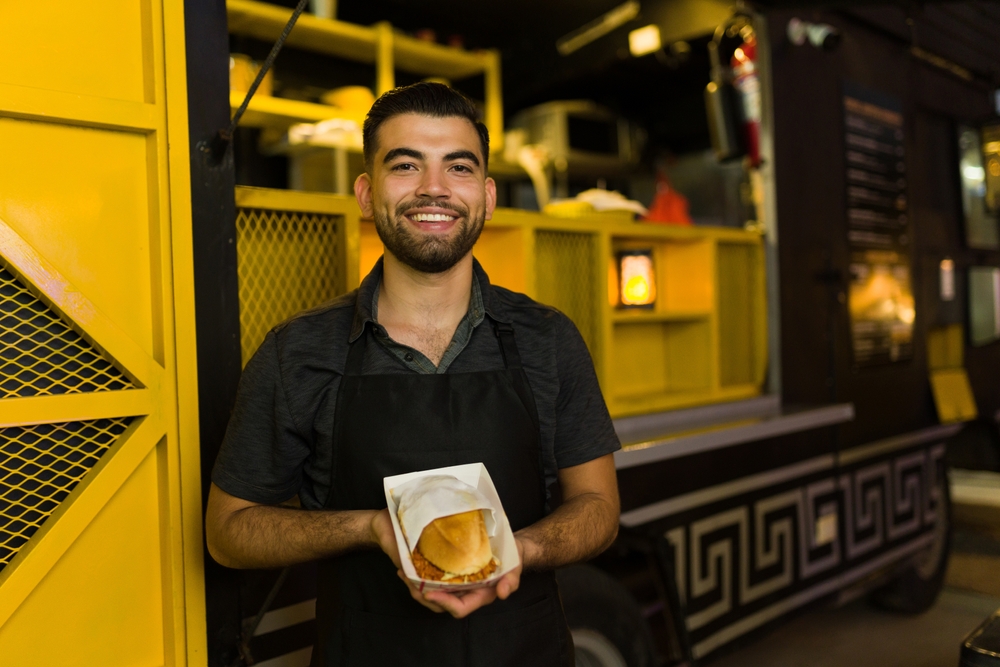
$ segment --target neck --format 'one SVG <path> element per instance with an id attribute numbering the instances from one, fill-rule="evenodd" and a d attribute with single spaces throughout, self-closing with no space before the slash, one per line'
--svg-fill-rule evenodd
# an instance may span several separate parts
<path id="1" fill-rule="evenodd" d="M 420 272 L 401 262 L 387 250 L 384 255 L 382 283 L 380 287 L 378 307 L 378 321 L 390 331 L 399 327 L 410 329 L 436 330 L 447 329 L 453 332 L 468 309 L 472 286 L 473 263 L 471 252 L 450 269 L 444 272 L 431 274 Z"/>

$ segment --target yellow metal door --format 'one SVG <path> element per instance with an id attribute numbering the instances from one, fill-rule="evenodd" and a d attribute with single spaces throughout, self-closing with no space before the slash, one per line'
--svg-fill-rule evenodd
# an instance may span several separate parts
<path id="1" fill-rule="evenodd" d="M 204 665 L 204 605 L 201 535 L 183 11 L 182 0 L 92 0 L 88 2 L 31 2 L 0 0 L 0 291 L 0 665 Z"/>

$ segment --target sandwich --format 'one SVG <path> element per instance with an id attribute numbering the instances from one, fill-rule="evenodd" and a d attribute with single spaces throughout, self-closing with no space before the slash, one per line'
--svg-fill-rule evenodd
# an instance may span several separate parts
<path id="1" fill-rule="evenodd" d="M 493 556 L 482 511 L 474 510 L 435 519 L 425 527 L 411 556 L 417 574 L 423 579 L 453 583 L 471 583 L 486 580 L 497 570 L 498 562 Z"/>
<path id="2" fill-rule="evenodd" d="M 490 528 L 494 526 L 492 506 L 479 490 L 451 476 L 435 475 L 413 480 L 394 490 L 393 494 L 397 501 L 397 515 L 416 573 L 421 579 L 451 584 L 472 583 L 487 580 L 499 568 L 499 560 L 493 556 L 489 535 Z"/>

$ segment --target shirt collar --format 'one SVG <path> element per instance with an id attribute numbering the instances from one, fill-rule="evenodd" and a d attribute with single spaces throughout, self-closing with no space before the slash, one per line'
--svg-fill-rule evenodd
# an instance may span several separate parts
<path id="1" fill-rule="evenodd" d="M 473 285 L 470 303 L 470 310 L 473 326 L 477 326 L 482 321 L 484 312 L 494 321 L 510 323 L 510 319 L 490 283 L 488 276 L 478 261 L 473 258 Z M 362 281 L 358 289 L 357 298 L 349 341 L 353 343 L 363 332 L 368 323 L 377 324 L 376 317 L 373 307 L 383 275 L 383 259 L 380 257 L 370 272 Z"/>

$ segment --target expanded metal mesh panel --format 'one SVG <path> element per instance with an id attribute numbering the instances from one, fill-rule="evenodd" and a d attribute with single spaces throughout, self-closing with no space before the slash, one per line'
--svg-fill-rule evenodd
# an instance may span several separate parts
<path id="1" fill-rule="evenodd" d="M 2 570 L 126 429 L 132 417 L 121 418 L 0 428 L 0 570 Z"/>
<path id="2" fill-rule="evenodd" d="M 757 344 L 756 338 L 759 334 L 756 319 L 760 310 L 757 291 L 759 264 L 754 246 L 744 244 L 720 243 L 718 247 L 718 271 L 720 383 L 724 386 L 753 383 L 757 378 L 757 361 L 754 354 Z"/>
<path id="3" fill-rule="evenodd" d="M 0 263 L 0 398 L 20 397 L 105 391 L 134 388 L 133 383 L 111 362 L 85 340 L 56 313 L 32 293 L 4 266 Z"/>
<path id="4" fill-rule="evenodd" d="M 594 272 L 596 238 L 593 234 L 537 230 L 535 239 L 536 268 L 536 288 L 538 301 L 556 307 L 572 319 L 580 331 L 593 357 L 597 358 L 597 317 L 595 310 L 599 302 L 596 292 L 598 285 Z"/>
<path id="5" fill-rule="evenodd" d="M 262 209 L 241 208 L 236 220 L 242 357 L 245 366 L 271 328 L 301 311 L 321 304 L 346 291 L 340 277 L 343 273 L 337 265 L 338 224 L 343 224 L 343 216 Z"/>

